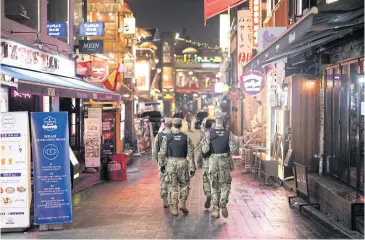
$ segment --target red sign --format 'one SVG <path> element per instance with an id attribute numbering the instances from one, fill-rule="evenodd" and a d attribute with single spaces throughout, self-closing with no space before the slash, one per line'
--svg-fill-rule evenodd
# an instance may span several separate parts
<path id="1" fill-rule="evenodd" d="M 239 56 L 238 60 L 240 65 L 244 65 L 248 63 L 252 58 L 252 54 L 251 53 L 247 53 L 241 52 L 240 54 L 239 52 Z"/>
<path id="2" fill-rule="evenodd" d="M 84 77 L 87 77 L 88 75 L 88 63 L 83 61 L 78 61 L 76 67 L 76 71 L 77 75 Z"/>
<path id="3" fill-rule="evenodd" d="M 106 61 L 97 60 L 93 60 L 92 62 L 91 60 L 91 77 L 102 78 L 107 77 L 109 73 L 108 65 Z"/>
<path id="4" fill-rule="evenodd" d="M 248 1 L 246 0 L 204 0 L 204 20 L 206 23 L 206 20 L 215 16 L 223 12 L 228 10 L 228 7 L 233 7 L 243 2 Z"/>

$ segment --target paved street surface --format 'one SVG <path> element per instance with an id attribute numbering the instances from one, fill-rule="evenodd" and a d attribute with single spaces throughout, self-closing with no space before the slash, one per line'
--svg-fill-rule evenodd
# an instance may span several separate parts
<path id="1" fill-rule="evenodd" d="M 209 210 L 205 210 L 204 205 L 205 200 L 202 187 L 201 169 L 191 181 L 191 191 L 188 202 L 189 214 L 184 216 L 181 212 L 178 217 L 171 216 L 168 209 L 164 209 L 159 195 L 159 187 L 157 166 L 156 162 L 151 161 L 149 157 L 142 157 L 131 167 L 128 180 L 121 182 L 107 182 L 90 188 L 73 196 L 73 223 L 66 226 L 63 231 L 38 232 L 37 227 L 24 234 L 2 234 L 2 238 L 68 239 L 66 238 L 103 239 L 107 238 L 114 239 L 160 239 L 219 238 L 223 239 L 256 238 L 266 239 L 271 238 L 283 238 L 287 239 L 300 238 L 345 238 L 330 230 L 325 229 L 305 216 L 299 214 L 298 209 L 289 207 L 287 196 L 292 195 L 280 186 L 265 186 L 261 185 L 249 175 L 240 173 L 238 161 L 237 168 L 232 174 L 233 178 L 232 190 L 228 206 L 229 218 L 212 219 Z M 197 141 L 198 132 L 189 134 Z"/>

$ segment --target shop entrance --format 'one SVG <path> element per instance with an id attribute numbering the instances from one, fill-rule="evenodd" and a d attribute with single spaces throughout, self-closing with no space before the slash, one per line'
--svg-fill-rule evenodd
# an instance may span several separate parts
<path id="1" fill-rule="evenodd" d="M 363 72 L 363 60 L 353 60 L 355 61 L 346 62 L 327 69 L 327 75 L 325 97 L 325 157 L 328 167 L 327 172 L 342 181 L 356 188 L 363 193 L 364 183 L 364 114 L 361 110 L 361 107 L 364 102 L 364 79 L 360 77 Z"/>

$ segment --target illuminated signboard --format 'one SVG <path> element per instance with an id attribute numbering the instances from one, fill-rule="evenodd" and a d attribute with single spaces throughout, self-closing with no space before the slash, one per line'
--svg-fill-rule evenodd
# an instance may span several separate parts
<path id="1" fill-rule="evenodd" d="M 250 95 L 255 95 L 259 93 L 260 93 L 264 86 L 264 79 L 263 75 L 259 72 L 255 71 L 249 71 L 241 76 L 241 89 L 244 89 L 247 94 Z"/>
<path id="2" fill-rule="evenodd" d="M 237 22 L 238 26 L 237 30 L 238 38 L 237 42 L 238 46 L 237 63 L 237 76 L 240 77 L 243 73 L 243 66 L 245 66 L 252 58 L 252 49 L 250 41 L 250 10 L 239 10 L 237 13 L 237 18 L 238 18 Z"/>
<path id="3" fill-rule="evenodd" d="M 13 98 L 22 98 L 29 99 L 33 96 L 31 94 L 25 93 L 19 93 L 17 90 L 13 89 L 12 88 L 11 95 Z"/>
<path id="4" fill-rule="evenodd" d="M 258 29 L 261 25 L 261 20 L 262 16 L 261 11 L 261 0 L 250 0 L 250 4 L 251 22 L 251 26 L 250 33 L 251 43 L 253 48 L 257 48 L 258 46 Z"/>

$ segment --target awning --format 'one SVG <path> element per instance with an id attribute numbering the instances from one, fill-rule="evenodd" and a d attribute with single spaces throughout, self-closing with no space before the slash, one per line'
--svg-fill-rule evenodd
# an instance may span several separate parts
<path id="1" fill-rule="evenodd" d="M 364 4 L 363 0 L 340 0 L 334 3 L 321 5 L 313 8 L 298 21 L 289 28 L 271 44 L 266 49 L 259 53 L 247 64 L 243 68 L 243 72 L 245 72 L 256 69 L 283 58 L 291 56 L 295 54 L 299 54 L 312 48 L 317 47 L 330 42 L 335 41 L 351 33 L 360 27 L 363 28 L 364 16 Z"/>
<path id="2" fill-rule="evenodd" d="M 75 78 L 64 77 L 41 72 L 12 67 L 11 66 L 1 65 L 0 72 L 18 79 L 18 91 L 22 93 L 28 93 L 38 95 L 73 98 L 90 99 L 98 100 L 117 101 L 121 100 L 121 95 L 100 87 Z"/>

